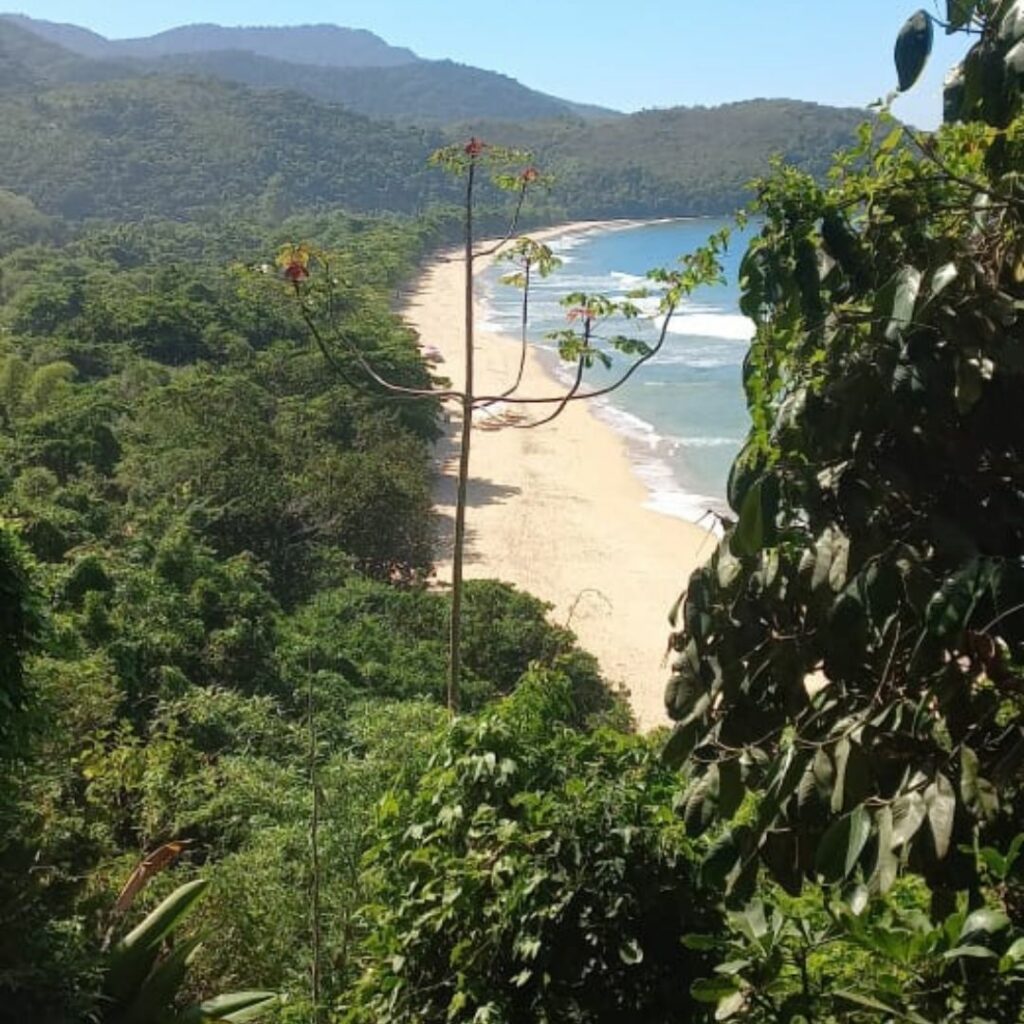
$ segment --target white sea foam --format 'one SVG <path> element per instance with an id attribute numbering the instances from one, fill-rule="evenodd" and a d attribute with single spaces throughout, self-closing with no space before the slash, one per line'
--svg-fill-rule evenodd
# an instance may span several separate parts
<path id="1" fill-rule="evenodd" d="M 666 515 L 709 526 L 709 513 L 722 511 L 722 502 L 711 497 L 687 491 L 680 485 L 670 464 L 665 457 L 681 447 L 711 447 L 735 443 L 731 438 L 688 438 L 664 437 L 647 421 L 606 401 L 596 404 L 596 411 L 601 418 L 631 442 L 631 460 L 635 472 L 648 491 L 648 497 L 644 507 Z"/>
<path id="2" fill-rule="evenodd" d="M 629 273 L 617 271 L 612 271 L 609 276 L 617 285 L 627 290 L 633 290 L 651 285 L 651 283 L 646 277 Z"/>
<path id="3" fill-rule="evenodd" d="M 739 447 L 741 442 L 709 427 L 707 437 L 690 428 L 685 436 L 664 436 L 652 423 L 602 398 L 591 406 L 596 414 L 625 439 L 630 460 L 648 495 L 644 506 L 658 512 L 711 527 L 708 511 L 724 511 L 724 501 L 700 492 L 700 486 L 689 491 L 679 478 L 689 472 L 687 451 L 692 449 L 695 468 L 703 465 L 712 454 L 698 458 L 697 451 Z M 690 302 L 677 312 L 670 327 L 670 336 L 656 362 L 662 366 L 682 366 L 681 380 L 687 380 L 686 371 L 738 365 L 744 348 L 734 342 L 749 342 L 754 330 L 747 318 L 711 302 Z M 565 310 L 559 307 L 559 300 L 570 291 L 601 292 L 617 299 L 650 283 L 644 276 L 623 271 L 585 272 L 577 259 L 574 267 L 573 252 L 609 230 L 609 226 L 595 226 L 585 231 L 552 238 L 548 242 L 566 265 L 563 270 L 544 280 L 537 280 L 531 304 L 535 326 L 534 347 L 551 354 L 554 347 L 542 332 L 565 324 Z M 487 290 L 482 328 L 509 331 L 509 324 L 518 323 L 518 292 L 508 287 L 495 286 Z M 624 332 L 644 336 L 661 327 L 656 290 L 652 285 L 652 296 L 635 301 L 644 315 L 642 324 L 607 325 L 607 333 Z M 575 374 L 575 367 L 548 356 L 544 359 L 558 380 L 567 386 Z M 678 381 L 658 380 L 652 364 L 653 378 L 637 376 L 636 382 L 645 386 L 678 386 Z M 641 225 L 624 224 L 612 230 Z"/>
<path id="4" fill-rule="evenodd" d="M 749 342 L 754 338 L 755 328 L 753 322 L 748 318 L 740 314 L 717 312 L 690 312 L 689 310 L 675 313 L 669 325 L 669 332 L 677 335 L 714 338 L 744 342 Z M 664 319 L 659 316 L 656 320 L 660 329 Z"/>
<path id="5" fill-rule="evenodd" d="M 743 443 L 742 439 L 731 437 L 719 437 L 695 436 L 693 437 L 674 437 L 670 439 L 674 447 L 693 448 L 734 447 L 738 449 Z"/>

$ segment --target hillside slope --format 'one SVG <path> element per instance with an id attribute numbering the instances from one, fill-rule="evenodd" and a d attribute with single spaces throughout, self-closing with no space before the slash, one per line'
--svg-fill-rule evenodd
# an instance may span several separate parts
<path id="1" fill-rule="evenodd" d="M 507 76 L 450 61 L 420 61 L 392 67 L 315 67 L 276 60 L 239 50 L 174 55 L 136 65 L 141 69 L 168 73 L 200 73 L 262 89 L 284 89 L 300 92 L 322 102 L 338 103 L 370 117 L 425 124 L 440 124 L 477 118 L 501 120 L 577 119 L 580 115 L 574 105 L 531 89 Z M 615 117 L 615 111 L 600 111 L 604 116 Z"/>
<path id="2" fill-rule="evenodd" d="M 451 130 L 453 139 L 470 133 L 533 151 L 539 164 L 558 178 L 553 195 L 572 217 L 665 216 L 726 212 L 749 199 L 748 183 L 766 171 L 771 157 L 777 155 L 817 175 L 823 174 L 834 151 L 852 142 L 857 126 L 868 117 L 863 110 L 828 107 L 802 101 L 758 99 L 715 107 L 682 107 L 642 112 L 617 119 L 587 123 L 509 124 L 475 121 Z"/>
<path id="3" fill-rule="evenodd" d="M 224 206 L 277 216 L 305 207 L 343 206 L 355 211 L 417 212 L 434 202 L 457 198 L 458 185 L 426 165 L 428 155 L 446 140 L 439 129 L 373 120 L 335 103 L 312 100 L 296 91 L 259 91 L 216 78 L 180 75 L 181 71 L 229 59 L 237 73 L 259 80 L 268 67 L 277 75 L 303 73 L 300 67 L 237 52 L 168 59 L 162 75 L 120 62 L 87 59 L 0 20 L 0 185 L 31 200 L 42 213 L 76 219 L 99 217 L 128 220 L 156 216 L 190 219 Z M 528 117 L 552 102 L 508 79 L 446 62 L 418 62 L 396 68 L 319 70 L 384 117 L 383 93 L 408 111 L 471 114 L 473 101 L 499 107 L 518 121 L 470 118 L 447 134 L 455 142 L 472 133 L 491 141 L 534 151 L 536 162 L 557 177 L 554 188 L 534 209 L 547 219 L 622 216 L 673 216 L 730 211 L 745 201 L 747 182 L 767 169 L 769 158 L 776 153 L 816 174 L 824 170 L 831 152 L 850 141 L 863 113 L 785 100 L 759 100 L 713 108 L 678 108 L 589 121 L 550 114 L 543 122 Z M 449 87 L 431 93 L 431 78 L 440 71 Z M 370 72 L 391 82 L 390 90 L 376 90 Z M 450 107 L 451 94 L 464 98 L 466 105 Z"/>
<path id="4" fill-rule="evenodd" d="M 21 15 L 3 15 L 3 21 L 43 40 L 66 48 L 76 56 L 118 62 L 142 72 L 200 73 L 258 88 L 294 90 L 323 102 L 339 103 L 368 116 L 412 122 L 437 124 L 473 118 L 524 120 L 617 116 L 615 111 L 567 101 L 537 91 L 499 73 L 449 61 L 423 61 L 408 49 L 393 47 L 371 33 L 325 25 L 278 28 L 226 28 L 214 25 L 186 26 L 143 39 L 113 40 L 74 26 L 35 20 Z"/>
<path id="5" fill-rule="evenodd" d="M 5 15 L 2 17 L 44 38 L 89 58 L 158 58 L 169 54 L 194 53 L 229 50 L 242 50 L 280 60 L 332 67 L 383 67 L 412 63 L 419 59 L 410 49 L 391 46 L 370 31 L 324 24 L 282 27 L 227 27 L 210 24 L 189 25 L 176 28 L 148 37 L 112 40 L 77 26 L 50 22 L 19 15 Z"/>
<path id="6" fill-rule="evenodd" d="M 155 216 L 191 218 L 217 206 L 262 203 L 283 213 L 300 206 L 339 205 L 353 210 L 413 212 L 446 194 L 443 178 L 428 168 L 425 160 L 441 139 L 422 130 L 379 124 L 335 106 L 318 106 L 292 93 L 256 94 L 246 89 L 210 80 L 151 76 L 74 88 L 62 88 L 0 98 L 0 183 L 30 198 L 41 210 L 74 219 L 92 217 L 139 219 Z"/>

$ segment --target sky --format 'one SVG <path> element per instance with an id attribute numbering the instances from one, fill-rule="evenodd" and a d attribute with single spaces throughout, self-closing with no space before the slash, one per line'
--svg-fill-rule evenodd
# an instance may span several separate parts
<path id="1" fill-rule="evenodd" d="M 757 97 L 786 97 L 844 106 L 865 106 L 895 86 L 891 51 L 900 25 L 915 9 L 914 0 L 677 0 L 509 0 L 322 0 L 309 4 L 286 4 L 276 0 L 20 0 L 19 12 L 33 17 L 82 25 L 111 38 L 141 36 L 191 22 L 243 25 L 330 23 L 371 30 L 393 45 L 409 47 L 422 57 L 453 60 L 505 73 L 532 87 L 564 98 L 626 110 L 694 104 L 710 105 Z M 948 38 L 939 28 L 930 68 L 913 91 L 895 103 L 894 114 L 922 128 L 933 127 L 941 118 L 942 75 L 967 49 L 963 36 Z M 924 0 L 927 9 L 937 11 L 937 0 Z"/>

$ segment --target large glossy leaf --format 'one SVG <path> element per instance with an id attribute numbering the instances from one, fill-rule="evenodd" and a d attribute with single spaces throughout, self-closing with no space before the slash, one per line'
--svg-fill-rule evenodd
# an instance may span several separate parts
<path id="1" fill-rule="evenodd" d="M 905 91 L 912 87 L 922 73 L 932 49 L 934 32 L 931 18 L 926 10 L 918 10 L 905 22 L 898 35 L 894 54 L 900 92 Z"/>
<path id="2" fill-rule="evenodd" d="M 214 1022 L 227 1022 L 227 1024 L 244 1024 L 257 1019 L 275 1006 L 280 999 L 275 993 L 260 991 L 241 991 L 217 996 L 184 1011 L 176 1020 L 175 1024 L 214 1024 Z"/>
<path id="3" fill-rule="evenodd" d="M 731 535 L 731 550 L 734 555 L 743 556 L 755 555 L 763 548 L 765 540 L 764 508 L 762 498 L 764 487 L 763 480 L 758 480 L 747 492 L 742 504 L 738 522 Z"/>
<path id="4" fill-rule="evenodd" d="M 887 806 L 880 809 L 874 818 L 878 835 L 878 851 L 875 869 L 871 880 L 878 893 L 885 894 L 895 882 L 898 871 L 898 860 L 893 848 L 893 818 L 892 809 Z"/>
<path id="5" fill-rule="evenodd" d="M 864 849 L 871 832 L 871 820 L 866 808 L 857 807 L 850 813 L 835 821 L 826 832 L 819 845 L 815 860 L 816 871 L 827 881 L 833 882 L 841 880 L 849 875 Z"/>
<path id="6" fill-rule="evenodd" d="M 677 725 L 670 736 L 662 753 L 663 762 L 669 767 L 678 768 L 689 758 L 695 747 L 702 728 L 701 723 L 695 719 L 683 724 Z"/>
<path id="7" fill-rule="evenodd" d="M 952 784 L 946 776 L 940 772 L 925 791 L 924 798 L 929 822 L 938 858 L 943 859 L 948 853 L 952 837 L 956 805 L 956 799 Z"/>
<path id="8" fill-rule="evenodd" d="M 822 533 L 815 547 L 814 564 L 811 580 L 811 589 L 816 591 L 827 583 L 834 593 L 841 590 L 847 579 L 849 552 L 849 539 L 834 525 L 830 525 Z"/>
<path id="9" fill-rule="evenodd" d="M 116 1001 L 123 1002 L 140 987 L 152 967 L 162 942 L 184 919 L 204 892 L 208 884 L 207 880 L 197 879 L 178 888 L 111 950 L 104 986 L 105 993 Z"/>
<path id="10" fill-rule="evenodd" d="M 906 266 L 899 271 L 892 282 L 894 289 L 890 317 L 885 330 L 886 338 L 891 341 L 897 340 L 913 322 L 915 305 L 920 291 L 922 280 L 921 272 L 912 266 Z"/>
<path id="11" fill-rule="evenodd" d="M 118 1019 L 119 1024 L 149 1024 L 165 1015 L 174 1006 L 184 981 L 189 961 L 201 943 L 197 937 L 185 942 L 177 942 L 168 955 L 162 958 L 147 977 L 125 1011 Z"/>
<path id="12" fill-rule="evenodd" d="M 918 792 L 911 792 L 898 797 L 892 804 L 893 823 L 892 830 L 892 849 L 897 849 L 910 841 L 924 823 L 926 816 L 926 808 L 923 796 Z"/>
<path id="13" fill-rule="evenodd" d="M 1024 0 L 1012 0 L 1005 11 L 998 26 L 998 38 L 1002 43 L 1014 44 L 1024 38 Z"/>
<path id="14" fill-rule="evenodd" d="M 719 763 L 719 775 L 718 812 L 724 820 L 730 819 L 740 807 L 744 794 L 741 765 L 738 759 L 734 758 Z"/>
<path id="15" fill-rule="evenodd" d="M 962 940 L 972 936 L 976 937 L 985 934 L 993 934 L 1003 930 L 1010 925 L 1010 919 L 1005 913 L 999 910 L 988 908 L 982 908 L 971 913 L 965 920 L 960 932 L 959 939 Z"/>

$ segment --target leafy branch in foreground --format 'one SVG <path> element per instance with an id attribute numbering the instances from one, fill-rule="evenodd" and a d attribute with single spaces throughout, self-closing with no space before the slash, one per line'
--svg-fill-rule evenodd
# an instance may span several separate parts
<path id="1" fill-rule="evenodd" d="M 1019 56 L 1024 50 L 1024 11 L 1020 3 L 950 3 L 951 26 L 975 25 L 981 35 L 963 63 L 964 95 L 946 105 L 955 122 L 928 136 L 895 125 L 880 142 L 866 129 L 859 149 L 839 157 L 827 184 L 785 166 L 760 182 L 754 210 L 765 222 L 741 265 L 742 309 L 758 326 L 743 372 L 753 428 L 731 471 L 728 496 L 736 515 L 709 563 L 690 578 L 675 644 L 679 654 L 665 699 L 677 724 L 665 756 L 692 769 L 683 812 L 693 834 L 725 821 L 705 868 L 737 900 L 751 893 L 761 864 L 791 893 L 807 879 L 861 881 L 875 892 L 888 890 L 904 865 L 922 874 L 932 888 L 934 919 L 951 914 L 956 890 L 981 886 L 972 849 L 977 837 L 999 845 L 1020 831 L 1024 729 L 1024 420 L 1021 403 L 1024 333 L 1024 197 L 1018 177 L 1024 158 Z M 904 87 L 920 74 L 931 38 L 917 18 L 917 50 L 905 40 L 897 52 Z"/>
<path id="2" fill-rule="evenodd" d="M 575 366 L 571 386 L 560 395 L 521 395 L 528 337 L 530 283 L 551 273 L 559 265 L 550 248 L 527 238 L 517 238 L 519 220 L 528 191 L 546 180 L 529 162 L 529 154 L 493 146 L 473 137 L 466 144 L 447 147 L 434 153 L 431 163 L 465 181 L 463 217 L 464 243 L 459 257 L 464 266 L 464 379 L 461 387 L 449 387 L 436 380 L 429 387 L 402 381 L 377 366 L 337 324 L 337 315 L 345 301 L 344 291 L 332 274 L 330 257 L 305 245 L 289 245 L 280 252 L 277 263 L 297 302 L 302 319 L 328 364 L 352 385 L 399 400 L 451 403 L 459 410 L 460 434 L 453 553 L 447 701 L 450 711 L 458 710 L 461 679 L 461 622 L 464 585 L 463 569 L 471 444 L 474 412 L 500 403 L 526 407 L 549 407 L 547 412 L 531 420 L 508 417 L 490 424 L 527 430 L 554 421 L 573 402 L 613 393 L 661 349 L 678 303 L 697 286 L 720 279 L 719 253 L 727 244 L 728 232 L 717 233 L 700 253 L 686 257 L 681 270 L 659 270 L 649 276 L 663 288 L 655 313 L 663 319 L 655 345 L 619 334 L 603 336 L 598 328 L 616 319 L 634 320 L 641 311 L 632 301 L 614 302 L 603 296 L 575 294 L 565 298 L 570 326 L 554 334 L 561 358 Z M 500 255 L 515 266 L 504 282 L 523 288 L 520 356 L 515 380 L 496 394 L 478 394 L 475 377 L 474 266 L 479 259 Z M 514 205 L 506 232 L 496 241 L 477 243 L 474 224 L 477 191 L 485 174 L 495 188 L 514 195 Z M 630 358 L 629 366 L 609 383 L 589 389 L 583 388 L 586 370 L 599 365 L 610 371 L 615 353 Z"/>
<path id="3" fill-rule="evenodd" d="M 182 940 L 176 933 L 206 891 L 208 883 L 200 878 L 177 888 L 127 934 L 117 940 L 107 955 L 100 1001 L 101 1024 L 149 1024 L 155 1020 L 169 1024 L 240 1024 L 259 1019 L 279 1001 L 274 993 L 254 991 L 238 992 L 222 995 L 187 1006 L 179 1005 L 189 966 L 201 944 L 200 936 Z M 123 890 L 114 911 L 123 913 L 146 882 L 178 855 L 181 844 L 168 844 L 140 866 Z"/>

